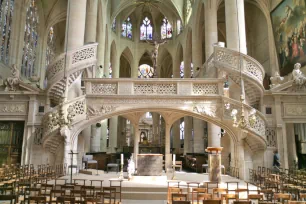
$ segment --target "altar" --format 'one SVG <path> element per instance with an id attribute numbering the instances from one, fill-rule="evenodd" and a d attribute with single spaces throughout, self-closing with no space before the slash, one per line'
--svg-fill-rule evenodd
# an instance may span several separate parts
<path id="1" fill-rule="evenodd" d="M 162 175 L 163 167 L 163 155 L 161 154 L 138 154 L 137 157 L 137 175 L 140 176 L 160 176 Z"/>

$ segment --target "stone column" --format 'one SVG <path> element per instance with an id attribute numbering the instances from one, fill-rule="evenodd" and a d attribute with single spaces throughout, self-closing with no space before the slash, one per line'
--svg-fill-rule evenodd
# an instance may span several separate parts
<path id="1" fill-rule="evenodd" d="M 192 51 L 189 46 L 186 47 L 189 47 L 185 49 L 184 52 L 184 78 L 191 78 L 191 62 L 192 64 L 191 59 L 192 61 L 191 56 L 191 51 Z"/>
<path id="2" fill-rule="evenodd" d="M 109 132 L 110 130 L 109 137 L 109 149 L 110 153 L 116 153 L 118 132 L 118 126 L 117 128 L 118 122 L 118 116 L 115 116 L 110 119 L 110 125 Z"/>
<path id="3" fill-rule="evenodd" d="M 237 51 L 239 51 L 239 46 L 240 48 L 240 52 L 244 54 L 247 54 L 246 40 L 245 23 L 244 4 L 244 0 L 226 0 L 225 3 L 226 26 L 226 34 L 227 48 Z"/>
<path id="4" fill-rule="evenodd" d="M 172 167 L 172 159 L 170 149 L 170 135 L 171 125 L 169 125 L 166 121 L 165 124 L 165 169 L 167 172 L 167 169 Z"/>
<path id="5" fill-rule="evenodd" d="M 297 158 L 296 144 L 294 128 L 294 124 L 293 123 L 290 123 L 286 124 L 287 135 L 288 147 L 288 157 L 289 155 L 288 162 L 290 167 L 295 167 L 295 162 L 297 162 Z M 301 125 L 302 127 L 302 124 L 298 124 Z"/>
<path id="6" fill-rule="evenodd" d="M 217 18 L 217 9 L 218 11 L 217 5 L 217 1 L 213 0 L 204 0 L 205 18 L 205 51 L 206 61 L 214 51 L 213 44 L 218 42 L 218 37 Z"/>
<path id="7" fill-rule="evenodd" d="M 91 138 L 91 126 L 90 126 L 86 128 L 82 131 L 82 133 L 84 137 L 84 150 L 85 154 L 86 152 L 90 152 L 91 148 L 90 150 L 90 146 L 91 142 L 90 144 Z"/>
<path id="8" fill-rule="evenodd" d="M 199 119 L 195 119 L 194 117 L 193 121 L 194 135 L 193 147 L 194 145 L 194 153 L 203 153 L 205 152 L 204 145 L 204 121 Z"/>
<path id="9" fill-rule="evenodd" d="M 244 139 L 243 139 L 239 141 L 238 141 L 237 145 L 238 151 L 238 161 L 239 175 L 239 179 L 240 179 L 244 180 L 246 177 L 245 165 L 244 148 Z M 244 132 L 243 134 L 245 134 Z"/>
<path id="10" fill-rule="evenodd" d="M 97 124 L 91 126 L 92 134 L 91 139 L 91 143 L 90 148 L 91 152 L 99 152 L 100 150 L 100 146 L 101 130 L 101 123 L 97 123 Z"/>
<path id="11" fill-rule="evenodd" d="M 134 150 L 135 167 L 137 170 L 137 160 L 139 152 L 139 148 L 140 134 L 139 128 L 138 124 L 136 125 L 134 125 Z"/>
<path id="12" fill-rule="evenodd" d="M 208 122 L 208 147 L 219 147 L 221 146 L 221 142 L 220 138 L 221 134 L 221 130 L 220 127 L 217 126 L 213 124 Z"/>
<path id="13" fill-rule="evenodd" d="M 174 151 L 175 154 L 179 154 L 180 152 L 181 143 L 180 138 L 180 120 L 178 120 L 173 124 L 172 128 L 172 132 L 173 144 L 173 148 L 175 148 Z"/>
<path id="14" fill-rule="evenodd" d="M 96 42 L 97 28 L 98 7 L 98 0 L 87 0 L 86 14 L 86 18 L 85 35 L 85 43 L 94 42 Z"/>
<path id="15" fill-rule="evenodd" d="M 104 64 L 105 46 L 105 33 L 106 33 L 105 29 L 105 25 L 103 21 L 103 18 L 102 3 L 100 0 L 98 3 L 98 8 L 97 27 L 97 40 L 98 44 L 97 51 L 97 66 L 96 77 L 98 78 L 102 78 L 104 73 L 103 72 L 104 68 L 105 70 Z"/>
<path id="16" fill-rule="evenodd" d="M 282 119 L 282 106 L 280 96 L 275 96 L 275 115 L 276 123 L 277 129 L 276 127 L 277 141 L 277 146 L 280 157 L 281 163 L 282 164 L 281 167 L 285 169 L 285 168 L 289 168 L 288 161 L 288 155 L 287 142 L 286 129 L 286 125 Z"/>
<path id="17" fill-rule="evenodd" d="M 186 153 L 190 153 L 192 152 L 191 148 L 192 130 L 192 117 L 188 116 L 187 116 L 185 117 L 184 118 L 184 155 L 188 154 Z"/>
<path id="18" fill-rule="evenodd" d="M 108 119 L 104 119 L 106 120 L 101 121 L 101 134 L 100 149 L 101 152 L 107 152 L 107 125 Z"/>
<path id="19" fill-rule="evenodd" d="M 160 137 L 159 129 L 160 115 L 157 113 L 152 113 L 153 127 L 153 136 L 152 140 L 153 144 L 157 144 L 161 143 L 158 141 L 160 141 L 159 137 Z"/>
<path id="20" fill-rule="evenodd" d="M 87 1 L 85 0 L 69 0 L 68 3 L 68 9 L 69 13 L 68 14 L 66 34 L 66 38 L 67 42 L 66 41 L 67 50 L 69 51 L 82 46 L 84 45 L 85 26 L 86 12 L 86 5 Z"/>

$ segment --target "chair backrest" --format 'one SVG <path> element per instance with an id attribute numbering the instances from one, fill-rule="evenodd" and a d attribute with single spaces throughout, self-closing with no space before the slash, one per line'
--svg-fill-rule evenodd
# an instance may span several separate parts
<path id="1" fill-rule="evenodd" d="M 227 188 L 213 188 L 213 196 L 214 198 L 217 194 L 217 198 L 219 198 L 219 195 L 222 194 L 227 194 L 228 192 Z"/>
<path id="2" fill-rule="evenodd" d="M 233 201 L 233 204 L 252 204 L 252 202 L 250 201 Z"/>
<path id="3" fill-rule="evenodd" d="M 93 155 L 84 155 L 83 157 L 83 161 L 88 161 L 93 160 Z"/>
<path id="4" fill-rule="evenodd" d="M 35 201 L 35 203 L 46 203 L 46 197 L 44 196 L 30 196 L 28 200 L 30 204 L 31 203 L 33 203 L 30 201 Z"/>
<path id="5" fill-rule="evenodd" d="M 172 201 L 172 204 L 191 204 L 191 201 Z"/>
<path id="6" fill-rule="evenodd" d="M 171 196 L 172 200 L 171 198 L 172 201 L 179 200 L 183 200 L 187 201 L 187 194 L 176 193 L 172 193 Z"/>
<path id="7" fill-rule="evenodd" d="M 175 165 L 182 165 L 182 161 L 175 161 Z"/>
<path id="8" fill-rule="evenodd" d="M 64 197 L 60 196 L 62 197 L 57 197 L 56 202 L 56 203 L 60 203 L 64 204 L 68 202 L 70 202 L 70 204 L 74 204 L 75 202 L 75 198 L 73 197 L 68 197 L 62 196 Z"/>
<path id="9" fill-rule="evenodd" d="M 203 204 L 220 204 L 223 202 L 220 200 L 203 200 Z"/>
<path id="10" fill-rule="evenodd" d="M 16 195 L 0 195 L 0 201 L 10 201 L 10 204 L 16 203 L 17 197 Z"/>

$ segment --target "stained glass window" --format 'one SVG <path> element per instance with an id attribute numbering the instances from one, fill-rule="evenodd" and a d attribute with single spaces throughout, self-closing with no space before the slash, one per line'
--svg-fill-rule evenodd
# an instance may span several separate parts
<path id="1" fill-rule="evenodd" d="M 192 0 L 188 0 L 186 1 L 185 10 L 185 17 L 186 25 L 188 23 L 192 13 Z"/>
<path id="2" fill-rule="evenodd" d="M 116 20 L 115 18 L 112 24 L 112 27 L 111 28 L 113 32 L 116 32 Z"/>
<path id="3" fill-rule="evenodd" d="M 144 18 L 143 23 L 140 28 L 140 40 L 152 40 L 153 34 L 153 27 L 152 27 L 150 19 L 147 17 L 145 17 L 145 20 Z"/>
<path id="4" fill-rule="evenodd" d="M 180 77 L 183 78 L 184 78 L 184 61 L 182 61 L 180 65 Z M 191 78 L 193 78 L 193 63 L 191 63 Z"/>
<path id="5" fill-rule="evenodd" d="M 184 138 L 184 122 L 183 120 L 180 124 L 180 139 L 183 140 Z"/>
<path id="6" fill-rule="evenodd" d="M 112 78 L 112 66 L 110 62 L 109 65 L 109 78 Z"/>
<path id="7" fill-rule="evenodd" d="M 183 30 L 183 26 L 181 20 L 177 20 L 177 35 L 179 35 Z"/>
<path id="8" fill-rule="evenodd" d="M 34 75 L 35 75 L 35 69 L 36 51 L 38 43 L 38 28 L 39 20 L 37 8 L 36 4 L 36 0 L 31 0 L 31 1 L 28 8 L 27 7 L 26 20 L 25 27 L 24 44 L 22 61 L 21 72 L 22 76 L 26 77 L 30 77 Z"/>
<path id="9" fill-rule="evenodd" d="M 1 8 L 0 9 L 0 29 L 2 32 L 1 51 L 0 56 L 0 60 L 5 63 L 8 64 L 9 54 L 10 41 L 11 27 L 13 13 L 14 5 L 14 0 L 2 0 L 0 3 Z"/>
<path id="10" fill-rule="evenodd" d="M 154 73 L 154 68 L 147 64 L 142 64 L 144 65 L 140 65 L 138 71 L 138 78 L 152 78 Z"/>
<path id="11" fill-rule="evenodd" d="M 132 24 L 130 20 L 130 17 L 128 17 L 126 21 L 123 22 L 122 27 L 122 32 L 121 32 L 123 37 L 128 37 L 126 38 L 132 39 Z"/>
<path id="12" fill-rule="evenodd" d="M 161 31 L 161 35 L 162 39 L 171 38 L 172 38 L 172 27 L 168 20 L 166 19 L 168 18 L 164 18 L 162 22 Z"/>
<path id="13" fill-rule="evenodd" d="M 46 56 L 46 66 L 47 66 L 54 60 L 55 56 L 56 48 L 55 41 L 55 37 L 53 27 L 50 27 L 48 35 L 47 43 Z"/>

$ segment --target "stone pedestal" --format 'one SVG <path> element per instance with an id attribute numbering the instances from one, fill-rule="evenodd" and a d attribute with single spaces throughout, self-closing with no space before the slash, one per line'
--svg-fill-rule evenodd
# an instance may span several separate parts
<path id="1" fill-rule="evenodd" d="M 206 152 L 210 153 L 209 154 L 208 158 L 209 162 L 209 181 L 212 182 L 216 182 L 220 183 L 221 181 L 221 152 L 223 148 L 224 147 L 207 147 Z"/>

